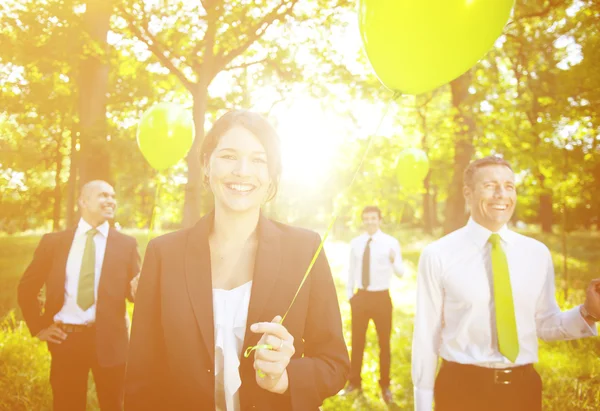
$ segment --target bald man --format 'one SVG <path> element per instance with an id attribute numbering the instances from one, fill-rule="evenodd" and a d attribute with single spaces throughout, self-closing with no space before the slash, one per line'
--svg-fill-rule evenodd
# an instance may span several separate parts
<path id="1" fill-rule="evenodd" d="M 93 373 L 101 411 L 123 410 L 123 389 L 125 366 L 128 344 L 128 321 L 126 317 L 126 299 L 133 301 L 136 281 L 140 268 L 140 260 L 136 240 L 109 227 L 108 221 L 114 218 L 116 203 L 114 188 L 105 181 L 96 180 L 88 183 L 83 187 L 78 203 L 82 215 L 77 227 L 61 232 L 47 234 L 43 236 L 18 286 L 18 301 L 28 327 L 32 335 L 47 343 L 51 356 L 50 382 L 53 394 L 54 411 L 82 411 L 86 409 L 87 386 L 89 371 Z M 44 284 L 46 288 L 46 299 L 42 310 L 37 297 Z"/>

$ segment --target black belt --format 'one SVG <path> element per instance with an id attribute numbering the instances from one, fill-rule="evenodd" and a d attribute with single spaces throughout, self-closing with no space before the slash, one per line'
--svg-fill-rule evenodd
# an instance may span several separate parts
<path id="1" fill-rule="evenodd" d="M 385 294 L 389 294 L 389 289 L 376 291 L 372 291 L 359 288 L 357 291 L 357 293 L 371 294 L 376 295 Z"/>
<path id="2" fill-rule="evenodd" d="M 481 379 L 482 381 L 491 382 L 494 384 L 509 385 L 526 376 L 530 375 L 535 370 L 532 364 L 521 365 L 509 368 L 503 368 L 499 369 L 495 368 L 490 368 L 467 364 L 462 364 L 443 360 L 442 367 L 453 371 L 459 372 L 464 375 L 467 375 L 473 378 Z"/>

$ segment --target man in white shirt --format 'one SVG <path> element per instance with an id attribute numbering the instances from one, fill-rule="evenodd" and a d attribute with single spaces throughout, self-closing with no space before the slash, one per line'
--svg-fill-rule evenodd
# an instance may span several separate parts
<path id="1" fill-rule="evenodd" d="M 81 220 L 76 228 L 44 235 L 36 250 L 32 261 L 25 271 L 18 288 L 18 299 L 25 321 L 33 336 L 47 342 L 51 357 L 50 381 L 52 389 L 54 410 L 85 411 L 86 407 L 88 374 L 91 368 L 94 377 L 98 398 L 101 410 L 119 411 L 123 409 L 124 375 L 128 344 L 128 337 L 126 313 L 126 298 L 133 301 L 135 278 L 139 272 L 140 259 L 135 238 L 123 234 L 109 227 L 108 220 L 113 218 L 116 205 L 114 189 L 105 181 L 92 181 L 83 186 L 79 202 Z M 40 289 L 46 285 L 46 298 L 42 312 L 37 298 Z"/>
<path id="2" fill-rule="evenodd" d="M 509 230 L 506 225 L 513 214 L 516 202 L 515 178 L 511 167 L 504 159 L 491 156 L 472 162 L 465 171 L 463 191 L 472 216 L 466 226 L 427 246 L 423 251 L 419 264 L 416 313 L 412 352 L 412 375 L 414 386 L 415 411 L 431 411 L 434 398 L 436 411 L 454 410 L 469 411 L 493 410 L 530 411 L 542 410 L 542 383 L 532 364 L 538 360 L 538 338 L 548 341 L 572 339 L 597 335 L 595 323 L 600 317 L 600 294 L 596 289 L 600 282 L 594 279 L 588 288 L 585 304 L 562 313 L 555 300 L 554 270 L 550 251 L 543 243 Z M 439 356 L 443 360 L 436 378 Z"/>
<path id="3" fill-rule="evenodd" d="M 348 275 L 347 292 L 351 307 L 352 319 L 352 341 L 351 372 L 348 385 L 345 391 L 348 393 L 361 390 L 361 372 L 367 327 L 372 318 L 377 330 L 380 349 L 380 384 L 383 400 L 389 404 L 393 399 L 390 389 L 390 344 L 392 320 L 392 304 L 389 292 L 390 283 L 393 272 L 400 278 L 403 274 L 403 268 L 400 245 L 396 239 L 380 231 L 381 219 L 381 210 L 375 206 L 368 206 L 363 209 L 362 216 L 363 223 L 366 233 L 352 240 Z"/>

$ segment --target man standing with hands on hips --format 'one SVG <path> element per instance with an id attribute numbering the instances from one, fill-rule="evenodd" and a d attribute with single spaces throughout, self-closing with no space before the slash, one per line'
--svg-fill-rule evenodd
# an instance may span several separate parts
<path id="1" fill-rule="evenodd" d="M 84 185 L 79 200 L 81 219 L 77 227 L 43 236 L 18 286 L 18 301 L 26 323 L 32 335 L 47 343 L 51 356 L 50 382 L 52 389 L 54 411 L 85 411 L 86 407 L 88 374 L 91 368 L 94 377 L 99 404 L 102 411 L 121 411 L 123 407 L 125 366 L 128 346 L 128 337 L 126 313 L 126 298 L 133 301 L 140 267 L 140 260 L 135 239 L 109 227 L 108 220 L 113 218 L 116 207 L 114 188 L 105 181 L 95 180 Z M 37 298 L 40 289 L 46 285 L 46 298 L 42 313 Z"/>
<path id="2" fill-rule="evenodd" d="M 375 206 L 366 206 L 362 212 L 362 220 L 366 232 L 358 237 L 352 240 L 347 287 L 347 292 L 351 307 L 352 319 L 352 340 L 351 371 L 348 385 L 344 393 L 361 392 L 361 372 L 367 327 L 372 318 L 377 331 L 380 349 L 380 378 L 379 382 L 382 392 L 382 397 L 386 404 L 392 403 L 393 397 L 390 388 L 390 358 L 391 354 L 390 345 L 392 322 L 392 304 L 389 292 L 391 277 L 394 272 L 400 278 L 404 271 L 402 261 L 400 245 L 396 239 L 384 233 L 380 229 L 382 218 L 380 209 Z"/>
<path id="3" fill-rule="evenodd" d="M 506 226 L 513 214 L 517 199 L 514 173 L 509 163 L 498 157 L 490 156 L 472 162 L 465 171 L 463 192 L 471 213 L 467 225 L 427 246 L 420 257 L 417 290 L 417 304 L 412 351 L 412 376 L 414 385 L 415 411 L 431 411 L 435 399 L 435 411 L 505 411 L 540 411 L 542 407 L 542 382 L 533 365 L 538 359 L 538 338 L 548 341 L 573 339 L 597 335 L 596 323 L 600 317 L 600 294 L 597 290 L 600 280 L 593 280 L 588 287 L 584 304 L 562 313 L 555 299 L 554 270 L 550 251 L 543 243 L 510 230 Z M 439 356 L 443 360 L 436 378 Z"/>

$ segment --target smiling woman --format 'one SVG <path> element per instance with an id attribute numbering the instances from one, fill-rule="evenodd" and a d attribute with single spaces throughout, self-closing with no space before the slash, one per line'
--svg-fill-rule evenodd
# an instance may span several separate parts
<path id="1" fill-rule="evenodd" d="M 205 179 L 220 206 L 237 211 L 243 211 L 254 208 L 273 198 L 277 191 L 281 172 L 281 164 L 279 139 L 275 131 L 265 119 L 253 113 L 242 111 L 234 111 L 226 114 L 216 123 L 206 137 L 201 152 L 201 159 L 203 163 Z"/>
<path id="2" fill-rule="evenodd" d="M 338 392 L 345 383 L 349 360 L 343 336 L 338 301 L 330 269 L 324 251 L 318 255 L 310 276 L 296 297 L 305 272 L 321 242 L 318 234 L 269 220 L 261 212 L 262 205 L 276 194 L 282 168 L 279 139 L 273 128 L 261 115 L 246 111 L 232 111 L 218 119 L 206 137 L 201 152 L 206 182 L 215 197 L 215 209 L 194 226 L 152 240 L 148 245 L 141 275 L 132 325 L 130 357 L 127 371 L 126 410 L 131 411 L 156 409 L 236 411 L 242 409 L 278 410 L 317 410 L 325 398 Z M 257 347 L 252 358 L 241 357 L 244 347 Z M 292 300 L 296 301 L 284 324 L 282 318 Z"/>

